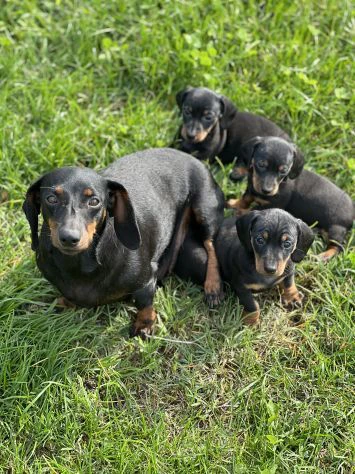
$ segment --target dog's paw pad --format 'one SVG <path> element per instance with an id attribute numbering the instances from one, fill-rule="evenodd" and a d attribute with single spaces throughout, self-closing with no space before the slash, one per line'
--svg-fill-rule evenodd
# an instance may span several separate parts
<path id="1" fill-rule="evenodd" d="M 133 324 L 130 329 L 129 333 L 131 338 L 135 337 L 139 337 L 144 340 L 148 339 L 153 333 L 154 331 L 154 326 L 152 325 L 144 327 L 138 326 L 140 327 L 138 327 Z"/>
<path id="2" fill-rule="evenodd" d="M 67 299 L 63 296 L 56 298 L 55 304 L 58 308 L 59 307 L 67 309 L 72 308 L 72 309 L 76 308 L 76 304 L 72 303 Z"/>
<path id="3" fill-rule="evenodd" d="M 224 294 L 223 291 L 219 291 L 217 292 L 213 292 L 205 293 L 205 300 L 207 304 L 211 309 L 217 306 L 222 302 L 224 298 Z"/>
<path id="4" fill-rule="evenodd" d="M 238 205 L 240 201 L 239 199 L 227 199 L 229 200 L 225 201 L 225 208 L 238 209 Z"/>
<path id="5" fill-rule="evenodd" d="M 244 312 L 242 317 L 242 321 L 243 325 L 251 327 L 257 327 L 260 323 L 260 313 L 259 311 L 255 311 L 255 312 L 248 313 Z"/>
<path id="6" fill-rule="evenodd" d="M 303 304 L 304 294 L 300 292 L 297 292 L 297 293 L 289 297 L 286 296 L 282 298 L 282 302 L 284 306 L 288 309 L 292 310 L 293 309 L 297 309 L 301 308 Z"/>

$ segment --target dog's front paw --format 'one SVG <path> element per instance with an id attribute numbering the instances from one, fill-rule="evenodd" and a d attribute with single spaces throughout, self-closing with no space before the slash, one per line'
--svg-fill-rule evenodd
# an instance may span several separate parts
<path id="1" fill-rule="evenodd" d="M 245 214 L 249 213 L 251 209 L 249 208 L 245 208 L 241 203 L 241 199 L 230 199 L 226 201 L 225 202 L 225 208 L 230 209 L 234 209 L 235 211 L 235 216 L 240 217 Z"/>
<path id="2" fill-rule="evenodd" d="M 291 292 L 286 290 L 282 296 L 282 304 L 288 309 L 294 309 L 302 307 L 304 297 L 303 293 L 299 292 L 296 288 L 296 290 Z"/>
<path id="3" fill-rule="evenodd" d="M 239 209 L 240 201 L 242 200 L 238 199 L 227 199 L 229 200 L 225 201 L 225 208 L 234 209 Z"/>
<path id="4" fill-rule="evenodd" d="M 217 306 L 223 301 L 224 297 L 224 293 L 221 287 L 219 289 L 211 291 L 207 291 L 205 288 L 205 300 L 207 304 L 211 309 Z"/>
<path id="5" fill-rule="evenodd" d="M 154 330 L 155 322 L 156 318 L 156 314 L 152 306 L 141 309 L 137 313 L 136 318 L 132 325 L 130 329 L 130 337 L 135 337 L 139 336 L 143 339 L 147 339 L 151 335 L 153 334 Z"/>
<path id="6" fill-rule="evenodd" d="M 243 311 L 242 316 L 242 321 L 243 325 L 251 327 L 256 327 L 259 325 L 260 321 L 260 312 L 261 311 L 257 310 L 253 312 L 251 312 Z"/>
<path id="7" fill-rule="evenodd" d="M 75 304 L 71 302 L 63 296 L 56 298 L 56 306 L 67 309 L 71 308 L 72 309 L 76 308 L 76 306 Z"/>
<path id="8" fill-rule="evenodd" d="M 154 324 L 150 326 L 143 327 L 139 327 L 134 324 L 130 327 L 130 337 L 139 337 L 144 340 L 148 339 L 154 332 Z"/>

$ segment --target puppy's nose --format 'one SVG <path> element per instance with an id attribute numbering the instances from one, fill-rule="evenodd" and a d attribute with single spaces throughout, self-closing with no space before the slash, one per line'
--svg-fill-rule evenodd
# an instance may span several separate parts
<path id="1" fill-rule="evenodd" d="M 187 133 L 186 134 L 188 139 L 191 140 L 195 139 L 196 135 L 196 132 L 187 131 Z"/>
<path id="2" fill-rule="evenodd" d="M 265 262 L 264 265 L 265 272 L 269 274 L 275 274 L 277 269 L 277 265 L 276 262 Z"/>
<path id="3" fill-rule="evenodd" d="M 271 193 L 273 189 L 273 188 L 266 187 L 262 187 L 262 193 L 266 195 Z"/>
<path id="4" fill-rule="evenodd" d="M 78 230 L 72 229 L 61 229 L 58 234 L 59 238 L 60 241 L 63 246 L 69 247 L 73 247 L 77 245 L 80 240 L 80 233 Z"/>

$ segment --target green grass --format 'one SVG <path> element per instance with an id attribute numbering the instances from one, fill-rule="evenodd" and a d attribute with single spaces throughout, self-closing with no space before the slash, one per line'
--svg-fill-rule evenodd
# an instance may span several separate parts
<path id="1" fill-rule="evenodd" d="M 307 167 L 329 177 L 354 197 L 354 160 L 351 156 L 354 97 L 353 36 L 354 26 L 350 2 L 342 0 L 256 2 L 208 0 L 164 2 L 144 1 L 115 2 L 93 0 L 89 2 L 13 0 L 2 4 L 0 11 L 0 177 L 0 253 L 0 472 L 13 473 L 264 473 L 349 473 L 354 468 L 354 352 L 353 325 L 355 256 L 350 244 L 339 258 L 324 266 L 314 256 L 323 246 L 318 238 L 309 257 L 298 267 L 297 283 L 308 298 L 303 310 L 288 314 L 281 308 L 278 290 L 258 297 L 262 310 L 261 330 L 242 329 L 240 322 L 241 309 L 231 292 L 218 310 L 207 311 L 199 288 L 171 277 L 155 296 L 159 319 L 157 338 L 147 342 L 128 339 L 128 325 L 135 308 L 129 304 L 119 304 L 91 310 L 59 311 L 53 306 L 57 291 L 39 275 L 30 247 L 29 228 L 20 208 L 26 189 L 35 178 L 54 167 L 78 163 L 100 169 L 117 157 L 141 148 L 169 145 L 179 122 L 173 95 L 185 85 L 206 85 L 230 97 L 240 108 L 268 116 L 289 131 L 306 155 Z M 226 194 L 239 194 L 244 186 L 234 188 L 228 180 L 228 167 L 215 173 Z"/>

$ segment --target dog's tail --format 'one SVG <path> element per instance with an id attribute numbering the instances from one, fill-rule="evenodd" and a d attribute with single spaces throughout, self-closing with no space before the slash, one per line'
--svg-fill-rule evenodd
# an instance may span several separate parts
<path id="1" fill-rule="evenodd" d="M 190 206 L 190 200 L 189 196 L 183 207 L 177 216 L 173 234 L 170 242 L 159 261 L 158 266 L 158 271 L 157 276 L 158 282 L 161 282 L 163 279 L 171 274 L 174 268 L 178 256 L 179 250 L 185 239 L 189 226 L 192 213 L 192 210 Z"/>

